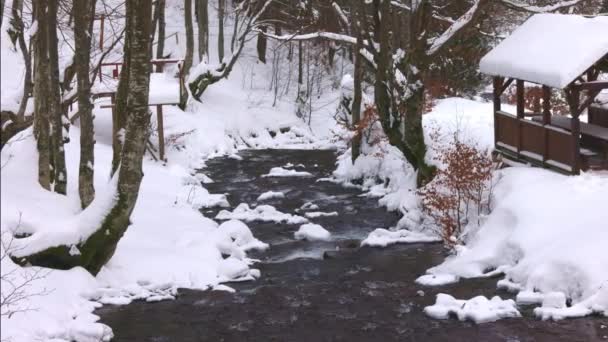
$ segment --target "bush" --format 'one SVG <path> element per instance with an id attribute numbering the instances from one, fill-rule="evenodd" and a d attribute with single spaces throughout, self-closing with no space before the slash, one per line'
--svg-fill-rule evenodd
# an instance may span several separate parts
<path id="1" fill-rule="evenodd" d="M 494 165 L 488 150 L 479 148 L 472 144 L 468 144 L 460 140 L 458 133 L 455 133 L 450 145 L 436 149 L 437 154 L 434 160 L 443 166 L 438 168 L 435 178 L 429 184 L 418 190 L 417 194 L 420 196 L 423 213 L 430 219 L 447 246 L 452 247 L 462 242 L 465 227 L 470 224 L 480 225 L 482 218 L 491 211 L 492 190 L 494 183 L 493 177 Z M 439 133 L 438 131 L 430 135 L 438 147 Z"/>

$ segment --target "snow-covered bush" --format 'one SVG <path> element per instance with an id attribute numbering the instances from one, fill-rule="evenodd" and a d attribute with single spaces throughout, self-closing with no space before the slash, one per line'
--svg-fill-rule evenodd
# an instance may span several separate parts
<path id="1" fill-rule="evenodd" d="M 453 246 L 462 242 L 463 234 L 468 225 L 473 224 L 478 227 L 481 223 L 481 219 L 491 211 L 491 200 L 492 196 L 494 164 L 488 150 L 479 148 L 475 145 L 462 141 L 457 131 L 449 145 L 435 144 L 435 162 L 440 165 L 433 181 L 417 191 L 419 196 L 424 214 L 430 221 L 447 246 Z M 431 135 L 433 140 L 437 141 L 440 133 L 436 132 Z"/>

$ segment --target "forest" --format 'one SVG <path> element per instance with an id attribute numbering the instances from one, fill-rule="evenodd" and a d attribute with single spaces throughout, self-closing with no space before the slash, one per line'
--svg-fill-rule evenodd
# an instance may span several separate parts
<path id="1" fill-rule="evenodd" d="M 605 340 L 608 335 L 608 267 L 605 201 L 608 195 L 608 0 L 0 0 L 1 76 L 1 341 L 288 340 L 447 340 Z"/>

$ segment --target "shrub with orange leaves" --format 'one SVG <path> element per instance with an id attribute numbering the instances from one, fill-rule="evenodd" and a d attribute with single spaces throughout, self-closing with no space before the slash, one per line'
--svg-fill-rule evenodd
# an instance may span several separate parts
<path id="1" fill-rule="evenodd" d="M 490 212 L 491 208 L 492 189 L 494 184 L 493 175 L 495 167 L 488 150 L 480 148 L 462 141 L 457 131 L 449 145 L 436 149 L 435 161 L 442 166 L 438 170 L 434 180 L 416 192 L 420 197 L 423 212 L 432 222 L 446 245 L 452 247 L 461 242 L 462 235 L 466 226 L 472 223 L 481 224 L 482 217 Z M 437 147 L 440 134 L 438 130 L 431 134 L 431 138 Z"/>

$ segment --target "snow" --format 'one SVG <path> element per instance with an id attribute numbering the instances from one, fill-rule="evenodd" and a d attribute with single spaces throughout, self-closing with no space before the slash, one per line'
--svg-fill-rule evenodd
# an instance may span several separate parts
<path id="1" fill-rule="evenodd" d="M 316 212 L 306 212 L 305 215 L 308 218 L 330 217 L 338 216 L 339 215 L 338 212 L 335 211 L 331 212 L 322 212 L 318 211 Z"/>
<path id="2" fill-rule="evenodd" d="M 459 277 L 449 274 L 429 274 L 418 277 L 416 280 L 416 283 L 426 286 L 432 286 L 445 285 L 455 283 L 459 281 Z"/>
<path id="3" fill-rule="evenodd" d="M 281 199 L 285 198 L 285 194 L 282 192 L 269 191 L 260 195 L 257 199 L 258 202 L 263 201 L 265 201 L 271 199 Z"/>
<path id="4" fill-rule="evenodd" d="M 431 235 L 427 233 L 416 232 L 403 229 L 402 230 L 392 231 L 380 228 L 378 228 L 371 232 L 368 237 L 361 242 L 361 246 L 381 247 L 385 247 L 392 244 L 403 243 L 419 243 L 424 242 L 424 243 L 441 241 L 441 239 L 435 235 Z"/>
<path id="5" fill-rule="evenodd" d="M 505 318 L 520 317 L 521 315 L 517 309 L 514 301 L 509 299 L 504 300 L 497 296 L 490 299 L 483 296 L 478 296 L 468 300 L 459 300 L 449 295 L 441 293 L 437 295 L 435 305 L 424 307 L 424 312 L 429 316 L 436 319 L 448 319 L 451 315 L 455 315 L 459 320 L 463 321 L 470 320 L 476 323 L 484 323 L 493 322 Z"/>
<path id="6" fill-rule="evenodd" d="M 321 240 L 325 241 L 330 240 L 332 234 L 320 225 L 316 224 L 305 224 L 300 226 L 299 230 L 294 233 L 294 237 L 299 240 L 303 240 L 314 241 Z"/>
<path id="7" fill-rule="evenodd" d="M 300 224 L 309 222 L 306 218 L 299 216 L 281 212 L 274 207 L 269 205 L 260 205 L 254 208 L 250 208 L 248 204 L 244 203 L 240 203 L 233 211 L 223 210 L 218 213 L 215 218 L 219 220 L 225 220 L 236 219 L 246 221 L 256 221 L 271 222 L 291 224 Z"/>
<path id="8" fill-rule="evenodd" d="M 599 32 L 608 32 L 608 17 L 599 16 L 591 18 L 575 15 L 549 14 L 535 14 L 483 58 L 480 63 L 480 71 L 487 74 L 515 78 L 563 89 L 594 64 L 608 53 L 608 36 Z"/>
<path id="9" fill-rule="evenodd" d="M 8 258 L 2 258 L 2 274 L 15 270 L 13 282 L 17 284 L 39 272 L 43 277 L 34 280 L 27 290 L 29 298 L 11 309 L 33 309 L 2 316 L 1 339 L 22 342 L 42 340 L 67 341 L 108 341 L 112 336 L 111 328 L 99 322 L 93 311 L 103 304 L 125 305 L 135 300 L 157 301 L 174 299 L 178 288 L 228 290 L 221 283 L 229 281 L 255 280 L 262 273 L 253 267 L 255 261 L 247 257 L 247 250 L 268 248 L 267 244 L 256 239 L 244 223 L 232 220 L 219 224 L 198 212 L 200 208 L 231 206 L 224 194 L 209 194 L 202 184 L 213 181 L 199 172 L 207 158 L 224 155 L 234 155 L 244 148 L 324 148 L 336 146 L 331 141 L 332 105 L 313 109 L 310 125 L 295 115 L 292 93 L 275 101 L 267 86 L 271 71 L 270 66 L 256 63 L 255 44 L 249 44 L 230 77 L 208 88 L 202 98 L 203 103 L 190 102 L 185 112 L 174 106 L 163 106 L 167 163 L 156 163 L 147 154 L 143 164 L 144 176 L 131 224 L 118 245 L 114 256 L 95 278 L 81 268 L 63 271 L 17 266 Z M 3 243 L 8 231 L 16 229 L 31 236 L 13 241 L 30 251 L 54 244 L 66 244 L 75 255 L 79 250 L 78 243 L 94 230 L 105 210 L 112 204 L 114 184 L 110 178 L 112 129 L 111 109 L 99 107 L 110 103 L 108 99 L 97 99 L 95 103 L 95 177 L 96 199 L 87 210 L 81 211 L 77 186 L 80 134 L 78 121 L 69 129 L 70 143 L 65 146 L 67 167 L 68 195 L 64 196 L 43 190 L 37 183 L 37 156 L 31 130 L 23 132 L 1 150 L 1 225 Z M 10 20 L 4 20 L 1 32 L 1 109 L 16 111 L 20 105 L 23 81 L 23 62 L 19 51 L 12 51 L 5 28 Z M 176 102 L 178 90 L 171 67 L 162 74 L 151 74 L 151 102 Z M 167 1 L 167 22 L 183 22 L 183 9 Z M 274 209 L 264 213 L 299 225 L 308 222 L 307 218 L 280 213 Z M 168 39 L 165 52 L 174 56 L 184 56 L 183 32 L 180 46 Z M 94 82 L 93 92 L 116 89 L 116 81 L 104 77 L 104 83 Z M 319 100 L 330 104 L 338 98 L 337 92 L 327 91 Z M 69 62 L 73 53 L 66 45 L 61 52 L 62 63 Z M 122 45 L 107 56 L 106 61 L 120 60 Z M 183 30 L 183 25 L 168 26 L 167 35 Z M 151 127 L 157 127 L 157 118 L 153 107 Z M 150 141 L 157 147 L 158 136 L 153 131 Z M 2 281 L 2 294 L 9 290 L 10 285 Z M 106 25 L 107 37 L 112 36 L 110 25 Z M 27 112 L 31 112 L 34 103 L 30 99 Z"/>
<path id="10" fill-rule="evenodd" d="M 261 176 L 264 177 L 312 177 L 312 174 L 308 172 L 304 171 L 299 171 L 291 169 L 286 169 L 282 167 L 273 167 L 268 174 L 265 174 Z"/>

